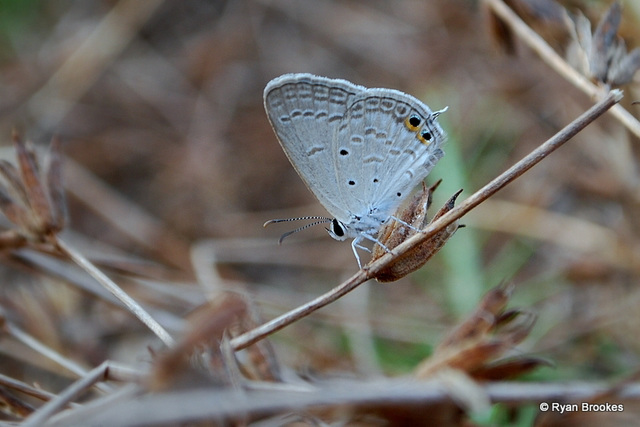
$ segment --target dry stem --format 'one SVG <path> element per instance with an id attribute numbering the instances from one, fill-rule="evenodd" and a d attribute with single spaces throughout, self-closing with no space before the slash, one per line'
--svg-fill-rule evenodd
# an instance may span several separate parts
<path id="1" fill-rule="evenodd" d="M 582 75 L 574 68 L 570 65 L 547 44 L 545 40 L 541 37 L 524 22 L 515 12 L 501 0 L 485 0 L 485 2 L 491 9 L 495 13 L 503 20 L 531 49 L 537 53 L 544 62 L 560 75 L 594 100 L 602 97 L 605 89 L 596 85 Z M 611 108 L 611 113 L 631 132 L 640 138 L 640 122 L 624 108 L 620 105 L 616 105 Z"/>
<path id="2" fill-rule="evenodd" d="M 413 236 L 376 261 L 367 265 L 350 278 L 327 293 L 256 328 L 231 340 L 231 346 L 236 351 L 247 347 L 256 342 L 338 299 L 369 279 L 374 278 L 377 272 L 385 268 L 398 256 L 427 240 L 464 215 L 524 173 L 569 140 L 588 125 L 622 99 L 622 91 L 613 89 L 607 96 L 513 166 L 466 199 L 461 204 L 430 224 L 420 233 Z"/>
<path id="3" fill-rule="evenodd" d="M 56 236 L 53 240 L 53 242 L 59 250 L 94 278 L 117 298 L 137 317 L 169 347 L 173 347 L 175 342 L 168 332 L 143 308 L 114 282 L 87 259 L 81 254 Z"/>
<path id="4" fill-rule="evenodd" d="M 54 398 L 50 400 L 27 418 L 21 426 L 37 426 L 41 425 L 55 413 L 61 409 L 79 395 L 101 381 L 108 379 L 113 378 L 112 371 L 115 371 L 117 379 L 119 373 L 128 380 L 136 376 L 136 372 L 112 362 L 106 361 L 93 369 L 80 379 L 72 384 Z"/>

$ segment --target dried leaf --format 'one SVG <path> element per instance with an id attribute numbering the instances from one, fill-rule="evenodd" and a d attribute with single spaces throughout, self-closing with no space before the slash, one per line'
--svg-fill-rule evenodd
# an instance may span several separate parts
<path id="1" fill-rule="evenodd" d="M 612 85 L 622 85 L 631 82 L 637 70 L 640 69 L 640 48 L 636 48 L 628 54 L 623 56 L 618 62 L 615 62 L 610 72 L 610 81 Z"/>
<path id="2" fill-rule="evenodd" d="M 429 358 L 419 364 L 415 371 L 415 376 L 421 379 L 425 379 L 443 369 L 451 368 L 458 369 L 465 372 L 471 372 L 478 369 L 484 363 L 502 353 L 505 349 L 504 344 L 498 340 L 488 340 L 483 342 L 479 341 L 475 342 L 470 341 L 461 346 L 447 348 L 435 353 Z"/>
<path id="3" fill-rule="evenodd" d="M 475 311 L 463 322 L 444 338 L 437 348 L 443 348 L 456 345 L 462 341 L 479 338 L 487 333 L 498 324 L 498 317 L 501 311 L 504 310 L 513 291 L 513 286 L 500 286 L 489 291 L 483 298 L 478 305 Z"/>
<path id="4" fill-rule="evenodd" d="M 246 303 L 240 295 L 233 293 L 225 293 L 214 300 L 202 306 L 190 316 L 190 327 L 187 333 L 175 347 L 158 357 L 154 365 L 153 370 L 148 380 L 148 385 L 151 390 L 164 390 L 173 384 L 180 376 L 189 372 L 189 360 L 196 350 L 208 347 L 219 353 L 218 345 L 231 325 L 246 315 Z"/>
<path id="5" fill-rule="evenodd" d="M 572 20 L 567 13 L 566 23 L 570 33 L 572 42 L 569 46 L 567 56 L 570 63 L 583 75 L 590 75 L 589 56 L 589 52 L 591 52 L 592 38 L 591 23 L 579 10 Z"/>
<path id="6" fill-rule="evenodd" d="M 535 322 L 535 316 L 531 313 L 520 310 L 503 311 L 511 294 L 511 287 L 500 286 L 488 292 L 473 313 L 447 336 L 436 349 L 431 357 L 423 362 L 416 368 L 415 375 L 419 378 L 427 378 L 443 369 L 452 368 L 464 371 L 475 378 L 481 378 L 495 362 L 497 358 L 527 337 Z M 513 373 L 517 368 L 511 370 L 505 369 L 504 373 Z"/>
<path id="7" fill-rule="evenodd" d="M 6 161 L 0 159 L 0 176 L 4 181 L 0 187 L 0 209 L 10 221 L 18 227 L 17 231 L 30 241 L 41 242 L 47 241 L 50 234 L 60 231 L 64 226 L 66 215 L 66 204 L 62 182 L 62 164 L 60 152 L 60 143 L 56 139 L 52 143 L 51 151 L 47 164 L 46 177 L 42 176 L 35 153 L 21 139 L 15 131 L 12 136 L 16 153 L 18 168 Z"/>
<path id="8" fill-rule="evenodd" d="M 590 62 L 590 69 L 593 77 L 600 81 L 606 81 L 611 58 L 616 47 L 617 33 L 621 18 L 621 9 L 618 2 L 614 2 L 602 18 L 597 26 L 592 38 L 591 50 L 589 54 Z"/>
<path id="9" fill-rule="evenodd" d="M 176 346 L 156 359 L 152 373 L 148 380 L 149 388 L 156 391 L 166 389 L 185 380 L 192 381 L 193 377 L 203 376 L 221 383 L 238 385 L 246 380 L 273 381 L 281 380 L 278 365 L 271 349 L 266 344 L 267 340 L 247 348 L 245 352 L 247 357 L 240 364 L 231 349 L 228 338 L 235 329 L 243 332 L 254 325 L 251 306 L 242 295 L 227 291 L 210 302 L 201 306 L 189 316 L 190 327 L 186 334 Z"/>
<path id="10" fill-rule="evenodd" d="M 583 74 L 601 83 L 609 85 L 622 85 L 631 82 L 636 72 L 640 67 L 640 53 L 638 47 L 628 54 L 624 40 L 617 34 L 621 19 L 621 5 L 614 1 L 601 20 L 592 35 L 590 22 L 579 12 L 571 19 L 566 21 L 572 38 L 572 43 L 568 49 L 568 60 Z"/>
<path id="11" fill-rule="evenodd" d="M 28 226 L 28 221 L 29 215 L 28 210 L 16 203 L 6 191 L 6 190 L 0 187 L 0 209 L 7 219 L 13 223 L 23 228 Z"/>
<path id="12" fill-rule="evenodd" d="M 14 133 L 13 140 L 22 179 L 31 211 L 34 215 L 32 226 L 34 234 L 44 233 L 48 231 L 48 226 L 53 223 L 53 220 L 44 188 L 39 177 L 37 162 L 33 152 L 29 151 L 18 135 Z"/>
<path id="13" fill-rule="evenodd" d="M 20 203 L 25 207 L 29 206 L 29 203 L 27 195 L 18 172 L 14 165 L 3 159 L 0 159 L 0 174 L 6 182 L 6 188 L 8 192 L 15 201 Z"/>

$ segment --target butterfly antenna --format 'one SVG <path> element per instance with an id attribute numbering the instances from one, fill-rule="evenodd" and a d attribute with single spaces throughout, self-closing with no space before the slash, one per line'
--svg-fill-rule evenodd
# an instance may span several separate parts
<path id="1" fill-rule="evenodd" d="M 288 222 L 304 220 L 321 220 L 323 221 L 317 223 L 330 222 L 333 220 L 330 218 L 318 216 L 306 216 L 304 217 L 300 217 L 280 219 L 274 219 L 266 221 L 263 225 L 263 227 L 267 227 L 267 226 L 275 223 Z"/>
<path id="2" fill-rule="evenodd" d="M 271 224 L 276 223 L 296 221 L 303 220 L 317 220 L 313 222 L 297 228 L 291 231 L 284 233 L 279 239 L 279 245 L 287 237 L 298 232 L 302 231 L 306 229 L 320 224 L 332 222 L 331 218 L 316 216 L 308 216 L 304 217 L 282 219 L 275 219 L 265 222 L 263 226 L 266 227 Z"/>
<path id="3" fill-rule="evenodd" d="M 442 109 L 434 112 L 433 113 L 433 118 L 435 119 L 440 115 L 448 110 L 449 107 L 447 106 Z"/>

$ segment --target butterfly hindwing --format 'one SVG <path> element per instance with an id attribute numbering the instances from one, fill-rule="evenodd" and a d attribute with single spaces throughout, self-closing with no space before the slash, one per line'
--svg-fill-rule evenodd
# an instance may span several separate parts
<path id="1" fill-rule="evenodd" d="M 342 122 L 335 131 L 333 153 L 336 166 L 336 177 L 346 209 L 362 218 L 369 214 L 386 219 L 409 193 L 429 172 L 443 154 L 440 148 L 444 133 L 437 123 L 431 110 L 418 100 L 404 93 L 389 89 L 368 89 L 355 97 L 349 106 Z"/>

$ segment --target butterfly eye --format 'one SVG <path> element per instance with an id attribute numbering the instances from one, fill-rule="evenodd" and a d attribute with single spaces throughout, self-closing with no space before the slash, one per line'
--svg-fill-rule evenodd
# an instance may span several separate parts
<path id="1" fill-rule="evenodd" d="M 332 222 L 331 230 L 336 236 L 341 237 L 345 235 L 345 231 L 338 220 L 334 218 Z"/>
<path id="2" fill-rule="evenodd" d="M 415 115 L 411 115 L 405 120 L 405 124 L 409 130 L 413 131 L 417 131 L 419 127 L 422 124 L 422 120 L 419 116 Z"/>

